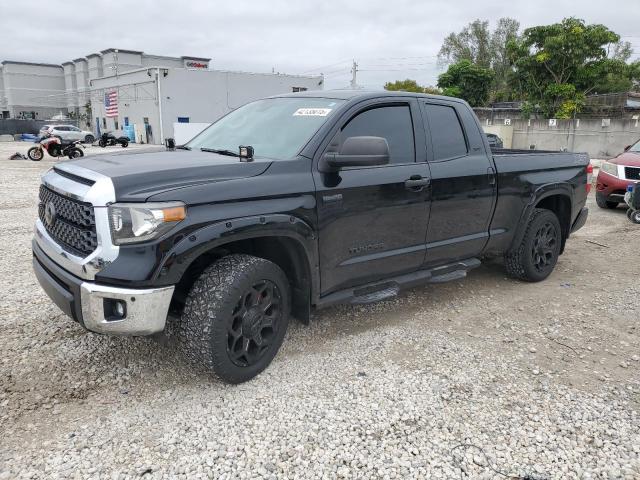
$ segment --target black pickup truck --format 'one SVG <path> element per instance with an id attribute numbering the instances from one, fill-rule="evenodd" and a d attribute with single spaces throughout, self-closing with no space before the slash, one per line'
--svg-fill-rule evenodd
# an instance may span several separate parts
<path id="1" fill-rule="evenodd" d="M 147 335 L 161 332 L 177 336 L 187 355 L 231 384 L 251 379 L 270 364 L 282 342 L 291 316 L 308 323 L 312 310 L 339 303 L 365 303 L 392 297 L 402 288 L 462 278 L 485 257 L 504 257 L 507 273 L 525 281 L 541 281 L 552 272 L 570 234 L 585 224 L 591 168 L 586 154 L 506 150 L 492 151 L 469 104 L 454 98 L 391 92 L 325 91 L 278 96 L 250 103 L 226 115 L 185 145 L 169 151 L 90 157 L 58 164 L 43 175 L 33 245 L 33 268 L 42 287 L 62 310 L 90 331 L 118 335 Z"/>

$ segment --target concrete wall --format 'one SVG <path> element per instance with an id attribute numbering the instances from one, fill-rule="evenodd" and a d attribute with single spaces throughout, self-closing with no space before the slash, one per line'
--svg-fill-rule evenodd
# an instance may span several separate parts
<path id="1" fill-rule="evenodd" d="M 75 59 L 74 61 L 76 79 L 77 99 L 77 106 L 85 106 L 89 101 L 89 87 L 88 64 L 87 60 L 83 58 Z"/>
<path id="2" fill-rule="evenodd" d="M 11 117 L 15 118 L 20 116 L 21 112 L 36 112 L 36 118 L 45 119 L 68 109 L 65 98 L 65 80 L 63 68 L 57 65 L 35 64 L 23 64 L 19 62 L 3 62 L 2 72 L 5 96 Z"/>
<path id="3" fill-rule="evenodd" d="M 534 145 L 536 149 L 555 150 L 564 150 L 586 152 L 593 158 L 602 159 L 611 158 L 622 152 L 624 147 L 637 141 L 640 137 L 640 125 L 638 120 L 616 119 L 605 120 L 601 119 L 582 119 L 580 120 L 557 120 L 555 126 L 550 125 L 549 120 L 518 120 L 512 121 L 513 129 L 512 148 L 527 149 Z"/>

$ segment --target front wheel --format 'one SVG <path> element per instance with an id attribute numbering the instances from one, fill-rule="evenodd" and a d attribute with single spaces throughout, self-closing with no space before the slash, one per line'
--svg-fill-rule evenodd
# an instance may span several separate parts
<path id="1" fill-rule="evenodd" d="M 91 144 L 95 141 L 95 137 L 92 135 L 86 135 L 84 141 L 86 143 Z"/>
<path id="2" fill-rule="evenodd" d="M 505 257 L 505 266 L 509 275 L 525 281 L 536 282 L 546 279 L 554 269 L 560 253 L 562 237 L 560 224 L 558 218 L 552 211 L 544 209 L 535 209 L 532 214 L 527 226 L 524 236 L 519 246 L 510 251 Z"/>
<path id="3" fill-rule="evenodd" d="M 249 255 L 240 254 L 224 257 L 208 267 L 195 282 L 188 295 L 179 328 L 179 333 L 186 356 L 193 361 L 211 370 L 225 382 L 236 384 L 252 379 L 269 365 L 281 346 L 288 326 L 290 306 L 290 287 L 284 272 L 275 264 L 267 260 Z"/>
<path id="4" fill-rule="evenodd" d="M 618 202 L 608 201 L 606 198 L 606 196 L 598 192 L 596 192 L 596 202 L 598 206 L 599 207 L 605 209 L 614 209 L 618 207 Z"/>
<path id="5" fill-rule="evenodd" d="M 100 139 L 98 143 L 100 147 L 104 148 L 105 146 L 106 148 L 106 142 L 104 140 Z"/>
<path id="6" fill-rule="evenodd" d="M 42 149 L 38 147 L 32 147 L 28 150 L 27 154 L 28 158 L 32 160 L 33 161 L 39 161 L 43 159 L 44 153 Z"/>
<path id="7" fill-rule="evenodd" d="M 122 141 L 121 144 L 122 148 L 124 148 L 128 147 L 128 141 Z"/>
<path id="8" fill-rule="evenodd" d="M 630 221 L 635 224 L 640 224 L 640 210 L 634 210 L 630 209 L 627 211 L 627 215 Z"/>

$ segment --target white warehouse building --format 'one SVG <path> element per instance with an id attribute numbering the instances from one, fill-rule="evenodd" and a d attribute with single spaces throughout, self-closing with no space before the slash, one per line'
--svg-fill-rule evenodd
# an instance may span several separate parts
<path id="1" fill-rule="evenodd" d="M 148 143 L 162 143 L 166 138 L 174 137 L 174 123 L 209 124 L 229 111 L 250 101 L 272 95 L 308 90 L 322 90 L 324 77 L 279 74 L 275 73 L 265 74 L 223 71 L 210 69 L 210 59 L 190 56 L 172 57 L 145 54 L 145 52 L 110 48 L 60 65 L 5 61 L 0 66 L 0 118 L 30 118 L 45 120 L 61 113 L 80 119 L 83 127 L 87 126 L 97 133 L 127 128 L 135 130 L 136 140 Z"/>

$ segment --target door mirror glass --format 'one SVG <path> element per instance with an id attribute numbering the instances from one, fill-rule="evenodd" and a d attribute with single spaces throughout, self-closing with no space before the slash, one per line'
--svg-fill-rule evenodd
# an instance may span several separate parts
<path id="1" fill-rule="evenodd" d="M 324 167 L 323 171 L 335 171 L 347 167 L 361 167 L 385 165 L 389 163 L 389 147 L 386 139 L 382 137 L 368 136 L 356 136 L 345 139 L 338 152 L 330 152 L 325 154 L 323 161 Z"/>

